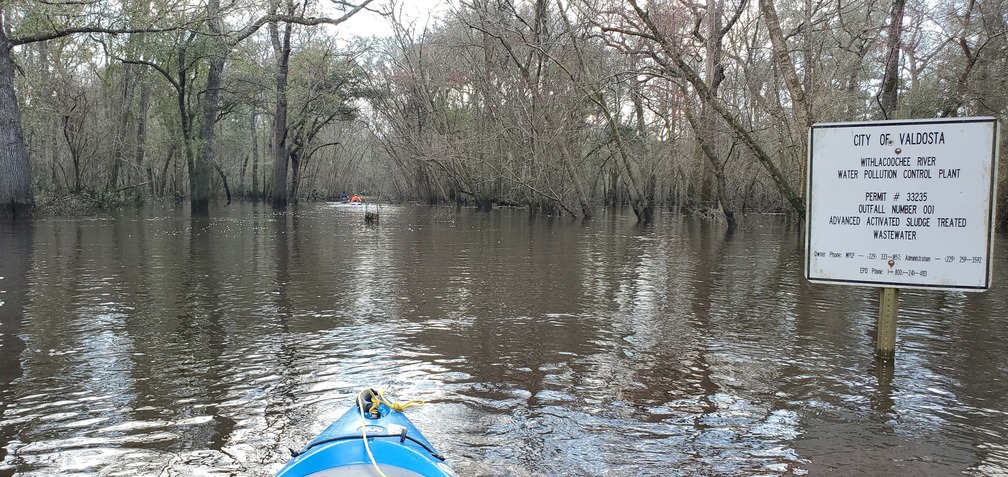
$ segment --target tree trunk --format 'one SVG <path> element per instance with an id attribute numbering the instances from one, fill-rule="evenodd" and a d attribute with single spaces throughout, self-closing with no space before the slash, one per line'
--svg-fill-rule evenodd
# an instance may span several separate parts
<path id="1" fill-rule="evenodd" d="M 128 139 L 130 113 L 132 109 L 132 91 L 134 87 L 134 65 L 124 64 L 120 83 L 121 103 L 116 105 L 119 109 L 118 115 L 112 137 L 113 142 L 112 153 L 112 168 L 106 188 L 110 191 L 114 191 L 118 188 L 120 172 L 125 161 L 127 137 Z"/>
<path id="2" fill-rule="evenodd" d="M 632 80 L 632 88 L 631 92 L 637 131 L 637 143 L 638 155 L 641 159 L 638 164 L 639 173 L 642 177 L 639 206 L 635 207 L 635 211 L 640 210 L 637 214 L 640 222 L 649 223 L 654 219 L 655 171 L 652 159 L 652 149 L 649 141 L 647 124 L 645 116 L 643 100 L 644 96 L 640 89 L 640 81 Z"/>
<path id="3" fill-rule="evenodd" d="M 14 68 L 11 57 L 11 44 L 2 25 L 0 25 L 0 209 L 8 216 L 31 216 L 34 211 L 34 200 L 31 182 L 31 169 L 24 138 L 14 86 Z"/>
<path id="4" fill-rule="evenodd" d="M 301 168 L 301 157 L 295 148 L 289 152 L 290 164 L 290 187 L 288 197 L 288 202 L 297 204 L 298 200 L 298 195 L 300 182 Z"/>
<path id="5" fill-rule="evenodd" d="M 214 145 L 214 135 L 219 105 L 222 79 L 226 58 L 226 43 L 219 38 L 215 38 L 215 43 L 211 47 L 221 49 L 212 53 L 207 78 L 206 94 L 203 100 L 204 104 L 204 118 L 202 136 L 202 144 L 197 157 L 194 172 L 191 177 L 191 212 L 195 213 L 204 214 L 209 211 L 210 187 L 210 180 L 212 172 L 212 161 Z M 220 35 L 221 31 L 220 22 L 220 0 L 209 0 L 208 5 L 209 16 L 208 25 L 211 32 Z"/>
<path id="6" fill-rule="evenodd" d="M 575 195 L 578 201 L 581 212 L 581 218 L 585 220 L 591 219 L 592 211 L 575 164 L 575 160 L 568 144 L 567 136 L 562 133 L 558 139 L 560 154 L 569 177 L 574 188 Z"/>
<path id="7" fill-rule="evenodd" d="M 962 21 L 963 27 L 957 40 L 964 57 L 965 63 L 961 72 L 957 77 L 955 90 L 951 93 L 942 110 L 939 116 L 944 117 L 957 116 L 957 111 L 963 104 L 965 100 L 969 85 L 968 81 L 970 73 L 977 65 L 979 52 L 983 45 L 971 50 L 969 42 L 969 27 L 974 7 L 976 6 L 976 1 L 972 0 L 967 3 L 966 10 L 963 14 Z"/>
<path id="8" fill-rule="evenodd" d="M 246 155 L 243 160 L 240 170 L 239 179 L 239 193 L 244 193 L 246 181 L 245 180 L 246 173 L 248 169 L 248 165 L 250 160 L 250 156 Z"/>
<path id="9" fill-rule="evenodd" d="M 275 121 L 273 126 L 274 148 L 274 180 L 271 201 L 274 207 L 286 207 L 288 202 L 287 191 L 288 154 L 287 139 L 287 121 L 288 107 L 287 90 L 289 66 L 289 59 L 291 51 L 290 42 L 292 24 L 286 24 L 283 38 L 281 40 L 275 22 L 271 26 L 271 33 L 277 58 L 276 88 L 277 94 Z"/>
<path id="10" fill-rule="evenodd" d="M 887 55 L 885 64 L 884 75 L 878 98 L 879 105 L 882 111 L 883 119 L 891 119 L 897 108 L 898 100 L 898 86 L 902 27 L 905 5 L 905 0 L 894 0 L 890 15 L 887 31 L 887 38 L 886 49 Z"/>
<path id="11" fill-rule="evenodd" d="M 273 191 L 272 198 L 273 207 L 287 207 L 287 159 L 289 155 L 287 151 L 287 76 L 290 53 L 290 25 L 288 24 L 285 31 L 285 42 L 277 52 L 276 67 L 276 118 L 273 124 Z"/>
<path id="12" fill-rule="evenodd" d="M 165 161 L 162 169 L 161 176 L 161 183 L 159 189 L 161 196 L 164 196 L 166 192 L 168 181 L 168 171 L 169 167 L 173 161 L 174 156 L 176 147 L 176 143 L 172 143 L 166 155 Z"/>
<path id="13" fill-rule="evenodd" d="M 700 170 L 702 171 L 700 197 L 702 203 L 724 202 L 725 198 L 720 195 L 722 191 L 719 185 L 719 170 L 723 168 L 722 145 L 724 141 L 720 118 L 708 102 L 701 102 L 701 119 L 699 123 L 695 121 L 691 122 L 700 145 Z M 704 79 L 710 86 L 711 96 L 720 97 L 719 88 L 724 76 L 722 32 L 723 25 L 722 16 L 724 8 L 722 0 L 709 1 L 702 21 L 705 33 L 703 71 Z"/>
<path id="14" fill-rule="evenodd" d="M 209 211 L 210 187 L 210 180 L 212 172 L 212 159 L 216 118 L 218 113 L 221 84 L 225 60 L 222 55 L 211 60 L 207 78 L 206 94 L 204 98 L 204 119 L 202 135 L 202 143 L 196 161 L 196 165 L 191 184 L 191 212 L 205 214 Z"/>
<path id="15" fill-rule="evenodd" d="M 791 98 L 792 105 L 796 120 L 801 131 L 807 131 L 811 125 L 809 109 L 803 84 L 797 73 L 781 28 L 778 15 L 772 0 L 760 0 L 760 9 L 771 40 L 776 65 L 783 75 L 788 92 Z M 811 34 L 806 32 L 805 37 Z M 800 137 L 805 137 L 804 132 Z"/>
<path id="16" fill-rule="evenodd" d="M 808 45 L 803 48 L 803 54 L 806 58 L 804 82 L 799 77 L 779 22 L 779 17 L 775 8 L 773 0 L 760 0 L 760 7 L 771 41 L 775 62 L 783 77 L 791 100 L 792 110 L 795 120 L 797 133 L 794 137 L 798 143 L 799 149 L 796 159 L 798 163 L 800 185 L 798 189 L 804 189 L 805 183 L 805 163 L 807 154 L 808 142 L 807 133 L 812 125 L 811 109 L 807 94 L 811 79 L 811 64 L 807 63 L 812 54 Z M 805 22 L 807 26 L 810 22 L 811 11 L 806 11 Z M 803 36 L 807 38 L 811 35 L 807 33 Z"/>
<path id="17" fill-rule="evenodd" d="M 718 203 L 726 220 L 729 232 L 737 229 L 737 222 L 733 204 L 734 201 L 728 199 L 727 184 L 725 174 L 725 161 L 720 160 L 720 156 L 714 149 L 708 137 L 699 133 L 702 127 L 698 122 L 695 116 L 688 108 L 684 108 L 683 112 L 694 130 L 698 132 L 697 138 L 699 147 L 708 161 L 715 177 L 716 192 Z"/>
<path id="18" fill-rule="evenodd" d="M 220 177 L 224 188 L 225 189 L 227 204 L 231 204 L 232 198 L 231 193 L 228 184 L 226 176 L 223 171 L 219 165 L 215 164 L 214 166 Z"/>
<path id="19" fill-rule="evenodd" d="M 144 71 L 138 71 L 138 77 L 141 84 L 140 104 L 137 112 L 136 123 L 136 130 L 134 156 L 134 162 L 139 176 L 143 175 L 139 172 L 145 169 L 143 164 L 145 160 L 146 151 L 147 125 L 147 114 L 150 104 L 150 91 L 151 87 L 147 79 Z M 153 180 L 149 173 L 148 180 Z M 137 181 L 141 183 L 142 179 Z"/>
<path id="20" fill-rule="evenodd" d="M 188 104 L 188 74 L 186 66 L 187 62 L 187 47 L 177 49 L 177 104 L 183 140 L 183 150 L 191 193 L 193 191 L 196 180 L 196 157 L 198 153 L 193 130 L 193 123 Z M 177 168 L 173 174 L 173 194 L 180 192 L 181 187 L 178 183 L 178 173 Z"/>
<path id="21" fill-rule="evenodd" d="M 63 135 L 66 141 L 73 165 L 74 177 L 73 193 L 78 194 L 82 193 L 81 170 L 81 160 L 76 138 L 79 137 L 79 131 L 75 133 L 71 133 L 72 127 L 70 124 L 71 118 L 69 115 L 62 115 Z"/>
<path id="22" fill-rule="evenodd" d="M 56 114 L 46 114 L 41 125 L 41 133 L 42 139 L 36 155 L 36 163 L 49 164 L 50 174 L 54 193 L 59 195 L 60 180 L 58 172 L 63 167 L 58 162 L 59 124 Z M 48 40 L 37 43 L 37 50 L 39 65 L 36 73 L 48 78 L 52 76 L 50 63 L 49 44 Z M 43 98 L 56 98 L 55 86 L 52 81 L 45 81 L 39 85 Z"/>
<path id="23" fill-rule="evenodd" d="M 255 108 L 253 107 L 250 116 L 250 136 L 252 140 L 252 149 L 251 156 L 252 166 L 251 173 L 252 179 L 251 194 L 253 201 L 258 201 L 260 197 L 259 180 L 259 174 L 258 170 L 259 158 L 257 124 L 257 117 Z"/>
<path id="24" fill-rule="evenodd" d="M 616 161 L 620 166 L 619 170 L 624 173 L 629 192 L 631 207 L 640 222 L 647 223 L 653 219 L 653 208 L 647 206 L 646 193 L 644 182 L 639 176 L 639 172 L 635 169 L 629 156 L 629 152 L 620 130 L 618 121 L 609 109 L 605 99 L 601 93 L 596 91 L 592 98 L 600 108 L 608 125 L 610 140 L 615 144 L 617 149 L 615 155 Z"/>

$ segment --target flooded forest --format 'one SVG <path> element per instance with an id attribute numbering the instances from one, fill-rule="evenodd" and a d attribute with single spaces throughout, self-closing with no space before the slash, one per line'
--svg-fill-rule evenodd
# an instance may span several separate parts
<path id="1" fill-rule="evenodd" d="M 185 202 L 195 213 L 232 199 L 265 201 L 277 206 L 360 193 L 374 201 L 460 204 L 486 210 L 498 204 L 587 219 L 604 206 L 619 205 L 648 222 L 659 209 L 711 216 L 734 224 L 739 213 L 780 213 L 800 218 L 804 211 L 808 130 L 813 123 L 991 115 L 1003 123 L 1008 109 L 1008 38 L 1008 2 L 885 0 L 775 2 L 771 0 L 485 0 L 430 2 L 431 15 L 417 17 L 415 4 L 401 0 L 108 0 L 64 1 L 11 0 L 0 3 L 0 204 L 7 216 L 83 212 L 97 208 L 138 206 L 151 202 Z M 1006 167 L 1001 167 L 998 203 L 1004 225 Z"/>

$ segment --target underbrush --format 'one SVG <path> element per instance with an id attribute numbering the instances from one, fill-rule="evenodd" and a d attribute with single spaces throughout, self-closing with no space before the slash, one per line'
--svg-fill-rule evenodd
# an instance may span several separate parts
<path id="1" fill-rule="evenodd" d="M 129 191 L 123 192 L 98 191 L 86 190 L 80 193 L 59 193 L 47 190 L 41 190 L 36 192 L 36 214 L 46 216 L 82 216 L 98 214 L 104 211 L 114 210 L 126 207 L 141 207 L 145 201 L 144 197 L 133 193 Z"/>

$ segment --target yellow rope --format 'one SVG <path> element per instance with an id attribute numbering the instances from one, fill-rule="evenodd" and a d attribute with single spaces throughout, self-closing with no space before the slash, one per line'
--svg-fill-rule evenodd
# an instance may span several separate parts
<path id="1" fill-rule="evenodd" d="M 406 409 L 413 407 L 420 407 L 426 403 L 422 400 L 409 400 L 403 403 L 391 402 L 387 400 L 384 395 L 385 391 L 381 389 L 378 393 L 378 400 L 390 408 L 398 412 L 402 412 Z"/>
<path id="2" fill-rule="evenodd" d="M 372 392 L 374 391 L 370 390 L 366 390 L 371 393 L 372 399 L 372 403 L 368 411 L 372 418 L 378 418 L 380 414 L 379 412 L 380 400 L 374 398 L 378 397 Z"/>

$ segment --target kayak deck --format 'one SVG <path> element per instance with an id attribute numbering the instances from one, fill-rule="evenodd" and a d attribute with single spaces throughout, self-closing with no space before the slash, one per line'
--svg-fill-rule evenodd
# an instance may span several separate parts
<path id="1" fill-rule="evenodd" d="M 380 475 L 374 468 L 373 461 L 387 477 L 452 477 L 456 475 L 446 464 L 430 443 L 404 414 L 382 404 L 377 408 L 380 416 L 363 418 L 359 407 L 353 406 L 300 451 L 295 453 L 290 462 L 278 473 L 276 477 L 331 477 Z M 362 435 L 365 431 L 371 453 L 369 457 Z"/>

